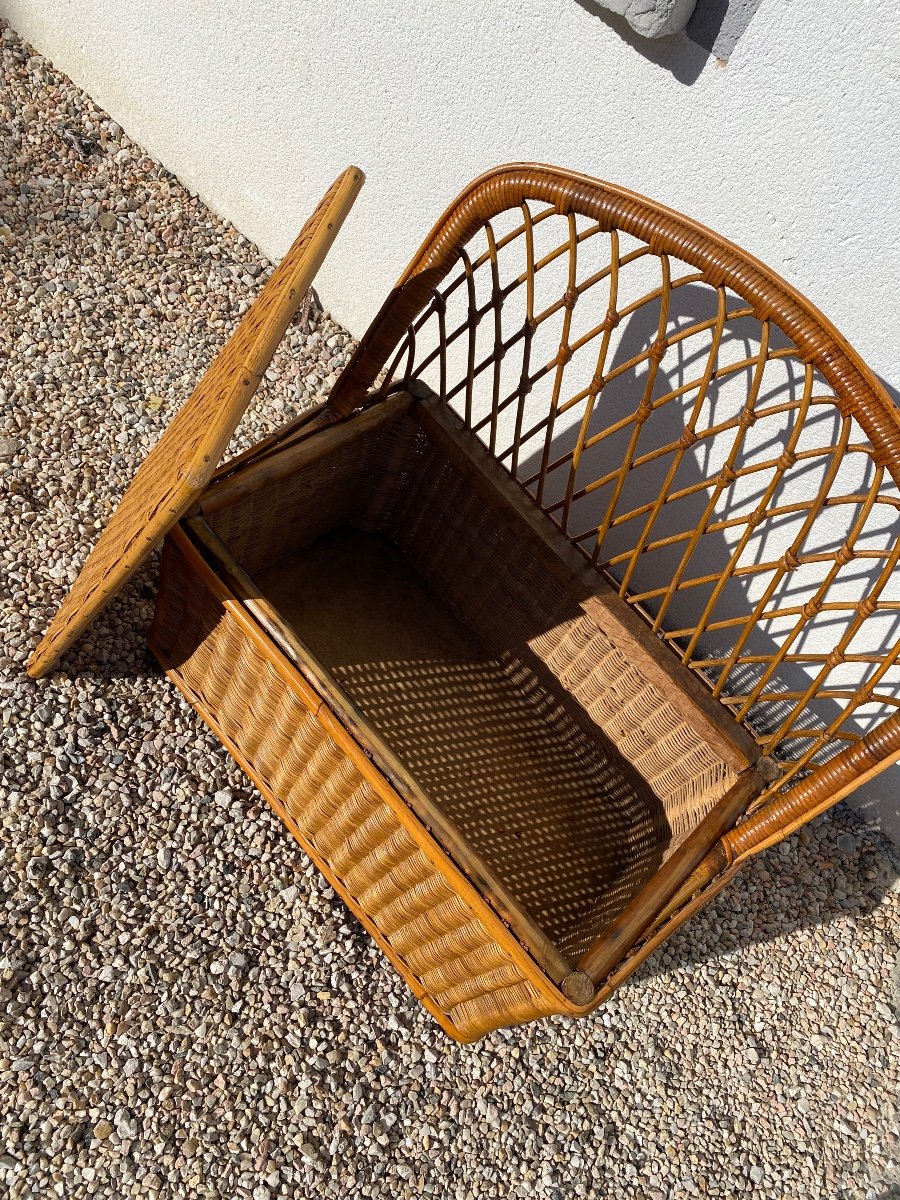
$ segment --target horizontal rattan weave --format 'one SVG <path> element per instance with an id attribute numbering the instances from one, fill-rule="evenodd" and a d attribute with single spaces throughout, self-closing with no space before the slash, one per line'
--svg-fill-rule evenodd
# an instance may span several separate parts
<path id="1" fill-rule="evenodd" d="M 149 645 L 190 702 L 203 714 L 307 851 L 378 940 L 407 981 L 448 1032 L 463 1040 L 472 1040 L 500 1024 L 578 1009 L 545 981 L 484 902 L 421 829 L 413 831 L 403 803 L 385 779 L 362 774 L 315 695 L 255 629 L 182 535 L 166 544 L 156 612 Z"/>

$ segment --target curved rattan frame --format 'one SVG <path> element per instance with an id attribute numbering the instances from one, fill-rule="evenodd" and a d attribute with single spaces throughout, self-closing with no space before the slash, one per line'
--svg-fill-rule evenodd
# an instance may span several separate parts
<path id="1" fill-rule="evenodd" d="M 889 395 L 853 348 L 818 309 L 776 273 L 725 238 L 693 220 L 636 193 L 580 174 L 540 164 L 512 164 L 493 169 L 473 181 L 445 211 L 388 297 L 332 391 L 324 419 L 344 419 L 363 403 L 407 332 L 432 299 L 474 235 L 500 213 L 533 201 L 552 205 L 559 214 L 579 214 L 597 221 L 602 231 L 621 231 L 645 242 L 653 253 L 672 256 L 699 270 L 711 286 L 729 289 L 747 301 L 757 319 L 776 325 L 793 343 L 801 359 L 815 368 L 830 385 L 839 413 L 857 420 L 871 443 L 870 457 L 900 488 L 900 415 Z M 771 787 L 763 802 L 740 827 L 725 835 L 708 861 L 690 882 L 694 890 L 726 867 L 780 840 L 900 757 L 900 716 L 899 712 L 789 788 Z"/>
<path id="2" fill-rule="evenodd" d="M 493 169 L 474 180 L 442 215 L 382 307 L 335 386 L 328 404 L 337 415 L 348 416 L 362 401 L 406 331 L 459 258 L 462 248 L 488 220 L 529 200 L 552 204 L 560 214 L 576 213 L 596 220 L 605 231 L 616 229 L 645 241 L 654 253 L 669 254 L 701 270 L 710 284 L 730 288 L 751 303 L 759 319 L 775 323 L 830 383 L 842 411 L 857 418 L 872 443 L 874 461 L 886 467 L 900 487 L 900 415 L 881 383 L 827 317 L 775 272 L 725 238 L 697 222 L 632 191 L 563 169 L 535 164 L 514 164 Z"/>

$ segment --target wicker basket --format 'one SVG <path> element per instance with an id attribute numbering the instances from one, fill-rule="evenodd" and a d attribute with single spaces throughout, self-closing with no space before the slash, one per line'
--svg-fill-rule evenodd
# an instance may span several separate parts
<path id="1" fill-rule="evenodd" d="M 895 715 L 855 732 L 852 719 L 875 706 L 899 652 L 889 646 L 841 696 L 840 720 L 815 720 L 815 701 L 836 699 L 828 674 L 856 659 L 848 650 L 897 564 L 895 545 L 877 551 L 878 587 L 848 607 L 847 631 L 829 645 L 807 689 L 780 684 L 800 634 L 836 602 L 835 579 L 859 553 L 866 517 L 895 502 L 899 429 L 891 402 L 822 316 L 773 275 L 715 235 L 630 193 L 549 168 L 512 167 L 481 178 L 452 206 L 411 265 L 324 406 L 212 474 L 245 405 L 363 180 L 354 168 L 339 179 L 130 488 L 29 667 L 42 675 L 166 533 L 151 648 L 173 681 L 214 730 L 443 1028 L 460 1040 L 551 1013 L 583 1014 L 602 1001 L 667 934 L 719 889 L 746 858 L 789 832 L 900 756 L 900 720 Z M 816 558 L 823 581 L 785 618 L 787 631 L 767 654 L 758 654 L 759 631 L 777 597 L 771 582 L 748 612 L 734 611 L 726 585 L 747 575 L 741 555 L 766 521 L 785 516 L 780 487 L 797 462 L 808 462 L 813 398 L 837 411 L 842 434 L 826 448 L 829 486 L 798 507 L 802 537 L 789 542 L 771 573 L 780 580 L 806 561 L 809 531 L 837 495 L 837 465 L 864 458 L 869 479 L 833 552 Z M 710 391 L 726 370 L 723 344 L 729 322 L 750 320 L 762 331 L 733 420 L 708 417 Z M 700 331 L 712 342 L 692 389 L 656 386 L 666 354 Z M 698 576 L 686 568 L 702 537 L 724 528 L 741 548 L 724 572 Z M 651 308 L 656 330 L 639 353 L 613 360 L 613 334 L 622 321 Z M 803 369 L 800 394 L 778 406 L 765 399 L 764 370 L 793 356 Z M 775 406 L 786 431 L 775 462 L 752 457 L 747 432 Z M 704 285 L 716 299 L 712 313 L 687 326 L 673 320 L 678 287 Z M 680 470 L 698 442 L 728 444 L 710 478 L 686 487 Z M 650 255 L 662 280 L 636 303 L 623 300 L 624 269 Z M 682 414 L 676 438 L 660 428 L 655 449 L 640 453 L 666 405 Z M 665 513 L 699 494 L 701 519 L 678 531 Z M 586 242 L 603 236 L 609 265 L 579 275 Z M 732 485 L 763 471 L 762 499 L 748 511 Z M 579 387 L 566 382 L 566 372 L 587 346 L 594 365 Z M 666 466 L 655 492 L 631 487 L 648 463 Z M 655 582 L 643 567 L 656 551 L 669 553 L 669 571 Z M 563 289 L 554 303 L 541 303 L 539 282 L 554 272 Z M 538 233 L 561 222 L 562 241 L 541 250 Z M 504 273 L 506 250 L 524 246 L 521 270 Z M 593 322 L 578 336 L 574 316 L 593 304 Z M 625 383 L 626 409 L 599 402 Z M 582 534 L 586 500 L 594 506 L 589 539 Z M 518 219 L 505 234 L 494 224 L 511 211 Z M 776 719 L 760 717 L 774 693 Z"/>

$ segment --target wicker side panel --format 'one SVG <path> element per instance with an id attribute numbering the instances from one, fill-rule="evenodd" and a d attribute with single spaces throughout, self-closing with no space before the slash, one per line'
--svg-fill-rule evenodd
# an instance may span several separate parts
<path id="1" fill-rule="evenodd" d="M 670 831 L 669 854 L 689 835 L 715 803 L 736 780 L 738 775 L 666 702 L 658 688 L 644 678 L 627 657 L 587 616 L 581 616 L 558 626 L 532 643 L 534 651 L 544 660 L 566 690 L 649 783 L 663 803 Z"/>
<path id="2" fill-rule="evenodd" d="M 505 928 L 477 897 L 385 782 L 381 789 L 368 781 L 325 726 L 330 717 L 300 679 L 293 683 L 290 667 L 263 652 L 260 635 L 250 636 L 247 618 L 209 583 L 170 537 L 167 543 L 150 646 L 191 704 L 204 716 L 320 869 L 381 946 L 418 997 L 452 1036 L 469 1042 L 498 1027 L 572 1009 L 524 954 L 511 949 Z"/>

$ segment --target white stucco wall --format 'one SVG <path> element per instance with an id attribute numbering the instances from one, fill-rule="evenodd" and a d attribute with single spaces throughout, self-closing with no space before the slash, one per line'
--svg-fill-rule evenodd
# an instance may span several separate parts
<path id="1" fill-rule="evenodd" d="M 817 5 L 763 3 L 725 68 L 682 37 L 645 44 L 654 62 L 576 0 L 425 0 L 415 5 L 353 0 L 267 0 L 250 8 L 234 0 L 54 0 L 4 0 L 3 14 L 171 170 L 272 255 L 283 253 L 320 191 L 351 160 L 366 169 L 369 181 L 321 278 L 319 291 L 338 319 L 359 333 L 434 218 L 469 178 L 497 162 L 519 159 L 553 162 L 604 177 L 660 199 L 730 235 L 784 274 L 823 307 L 880 373 L 898 383 L 896 282 L 900 277 L 900 240 L 894 235 L 900 195 L 900 35 L 892 0 L 822 0 Z"/>
<path id="2" fill-rule="evenodd" d="M 53 0 L 5 0 L 0 12 L 43 53 L 81 85 L 168 168 L 274 257 L 281 256 L 327 183 L 349 161 L 364 167 L 369 180 L 316 286 L 327 307 L 356 334 L 362 331 L 434 219 L 470 178 L 498 162 L 522 159 L 559 163 L 627 185 L 700 219 L 739 242 L 778 270 L 822 307 L 890 385 L 899 386 L 896 285 L 900 275 L 900 240 L 895 235 L 900 199 L 900 35 L 892 0 L 823 0 L 815 5 L 764 2 L 725 67 L 682 36 L 641 45 L 576 0 L 423 0 L 417 5 L 341 0 L 318 6 L 303 0 L 264 0 L 250 8 L 233 0 Z M 900 839 L 896 771 L 860 799 Z"/>

